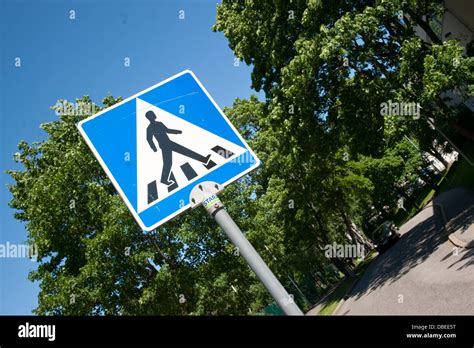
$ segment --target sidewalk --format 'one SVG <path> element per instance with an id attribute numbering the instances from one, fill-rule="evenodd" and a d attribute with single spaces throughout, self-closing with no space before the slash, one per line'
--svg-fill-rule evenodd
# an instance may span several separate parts
<path id="1" fill-rule="evenodd" d="M 474 248 L 474 223 L 473 219 L 474 215 L 474 206 L 471 206 L 462 212 L 452 220 L 449 222 L 447 227 L 448 231 L 453 231 L 449 236 L 450 241 L 454 244 L 459 247 L 466 248 Z"/>
<path id="2" fill-rule="evenodd" d="M 421 211 L 401 227 L 402 238 L 391 248 L 374 261 L 334 315 L 462 315 L 474 313 L 474 303 L 472 295 L 472 287 L 474 283 L 474 273 L 472 272 L 474 249 L 454 248 L 447 236 L 460 234 L 467 240 L 472 234 L 474 210 L 474 192 L 463 189 L 453 189 L 437 196 Z"/>
<path id="3" fill-rule="evenodd" d="M 447 191 L 437 197 L 429 204 L 441 206 L 445 216 L 443 217 L 446 225 L 446 230 L 449 235 L 449 240 L 455 245 L 462 248 L 474 248 L 474 192 L 463 188 L 457 188 Z"/>

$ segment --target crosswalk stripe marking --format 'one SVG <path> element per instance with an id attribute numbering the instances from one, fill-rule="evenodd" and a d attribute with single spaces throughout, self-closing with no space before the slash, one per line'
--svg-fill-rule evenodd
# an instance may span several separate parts
<path id="1" fill-rule="evenodd" d="M 223 157 L 227 159 L 234 155 L 234 153 L 229 150 L 227 150 L 221 146 L 217 145 L 218 146 L 213 147 L 212 150 L 213 151 Z"/>
<path id="2" fill-rule="evenodd" d="M 188 180 L 192 180 L 193 178 L 197 176 L 197 174 L 192 167 L 188 162 L 187 162 L 182 165 L 181 164 L 181 169 L 185 175 Z"/>
<path id="3" fill-rule="evenodd" d="M 158 199 L 158 194 L 156 180 L 151 182 L 148 185 L 148 204 L 149 204 Z"/>

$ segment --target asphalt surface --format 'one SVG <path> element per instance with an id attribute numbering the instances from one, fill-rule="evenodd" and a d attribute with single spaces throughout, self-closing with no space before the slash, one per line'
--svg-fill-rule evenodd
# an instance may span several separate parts
<path id="1" fill-rule="evenodd" d="M 446 223 L 470 207 L 474 206 L 474 195 L 468 191 L 456 189 L 440 195 L 435 201 L 400 228 L 403 237 L 388 250 L 373 261 L 361 279 L 350 292 L 347 299 L 335 314 L 340 315 L 382 315 L 387 314 L 398 315 L 437 315 L 474 314 L 474 249 L 466 249 L 455 247 L 448 239 L 448 232 L 445 228 Z M 465 217 L 461 223 L 468 225 L 474 223 L 474 219 L 471 215 Z"/>

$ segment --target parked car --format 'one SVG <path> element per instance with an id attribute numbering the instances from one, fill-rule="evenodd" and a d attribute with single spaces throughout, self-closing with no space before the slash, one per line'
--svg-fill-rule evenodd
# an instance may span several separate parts
<path id="1" fill-rule="evenodd" d="M 398 228 L 393 221 L 384 221 L 372 234 L 375 247 L 378 252 L 381 253 L 385 251 L 397 241 L 399 240 L 401 236 L 399 232 Z"/>

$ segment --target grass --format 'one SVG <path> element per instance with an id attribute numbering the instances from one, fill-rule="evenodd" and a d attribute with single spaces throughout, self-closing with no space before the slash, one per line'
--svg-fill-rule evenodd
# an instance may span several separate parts
<path id="1" fill-rule="evenodd" d="M 356 276 L 351 278 L 348 278 L 339 285 L 328 297 L 326 302 L 319 312 L 319 315 L 332 315 L 335 310 L 340 302 L 344 297 L 347 293 L 353 284 L 359 280 L 363 275 L 365 271 L 368 266 L 378 254 L 377 252 L 373 251 L 357 264 L 355 272 Z"/>
<path id="2" fill-rule="evenodd" d="M 340 284 L 333 292 L 328 298 L 326 304 L 320 309 L 319 315 L 332 315 L 337 306 L 354 282 L 359 279 L 360 276 L 356 276 L 358 277 L 350 278 Z"/>
<path id="3" fill-rule="evenodd" d="M 465 187 L 474 191 L 474 167 L 469 164 L 464 158 L 462 158 L 452 165 L 448 173 L 443 179 L 438 188 L 438 193 L 441 193 L 457 187 Z M 474 149 L 465 154 L 467 155 L 472 163 L 474 156 Z"/>
<path id="4" fill-rule="evenodd" d="M 401 226 L 402 225 L 414 216 L 433 199 L 433 197 L 451 189 L 459 187 L 465 187 L 474 191 L 474 167 L 469 164 L 460 154 L 459 156 L 459 160 L 456 162 L 446 171 L 438 182 L 436 190 L 427 185 L 423 189 L 419 194 L 414 207 L 413 207 L 407 212 L 400 209 L 395 216 L 394 221 L 397 226 Z M 473 163 L 474 160 L 474 146 L 470 146 L 463 151 Z"/>
<path id="5" fill-rule="evenodd" d="M 418 209 L 420 209 L 426 206 L 432 199 L 436 192 L 434 189 L 431 189 L 427 195 L 423 198 L 422 202 L 418 205 Z"/>
<path id="6" fill-rule="evenodd" d="M 427 185 L 421 189 L 416 198 L 414 204 L 410 206 L 408 211 L 402 210 L 404 209 L 399 209 L 393 219 L 394 223 L 398 226 L 402 226 L 406 222 L 418 213 L 434 196 L 436 192 L 431 186 Z"/>

